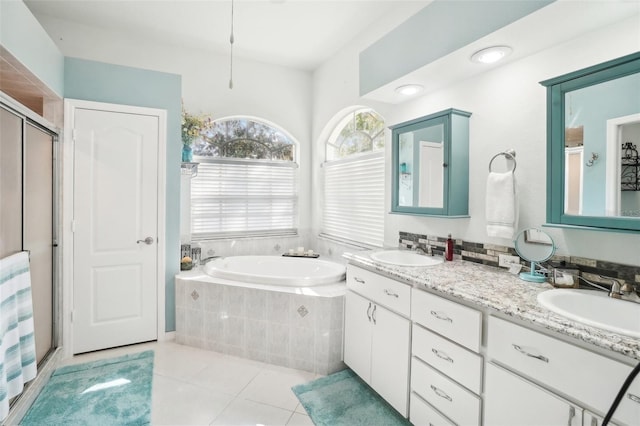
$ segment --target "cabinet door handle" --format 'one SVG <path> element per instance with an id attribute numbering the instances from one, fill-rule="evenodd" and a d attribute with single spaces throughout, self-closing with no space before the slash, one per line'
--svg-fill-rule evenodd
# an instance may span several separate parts
<path id="1" fill-rule="evenodd" d="M 441 320 L 453 323 L 453 320 L 445 314 L 435 311 L 431 310 L 433 311 L 430 311 L 431 315 L 440 320 Z"/>
<path id="2" fill-rule="evenodd" d="M 576 412 L 575 413 L 575 409 L 572 405 L 571 407 L 570 405 L 569 410 L 568 426 L 572 426 L 572 421 L 575 416 Z"/>
<path id="3" fill-rule="evenodd" d="M 358 283 L 365 284 L 365 280 L 358 277 L 354 277 L 353 279 Z"/>
<path id="4" fill-rule="evenodd" d="M 367 311 L 367 315 L 370 322 L 371 322 L 372 317 L 371 316 L 370 312 L 372 307 L 372 303 L 370 301 Z"/>
<path id="5" fill-rule="evenodd" d="M 512 344 L 515 350 L 529 357 L 535 358 L 547 363 L 550 362 L 548 358 L 541 355 L 536 355 L 528 352 L 518 345 L 516 344 Z"/>
<path id="6" fill-rule="evenodd" d="M 375 305 L 373 306 L 372 317 L 374 325 L 376 324 L 376 315 L 377 305 Z"/>
<path id="7" fill-rule="evenodd" d="M 432 348 L 432 352 L 439 358 L 449 362 L 452 363 L 455 361 L 445 353 L 434 348 Z"/>
<path id="8" fill-rule="evenodd" d="M 430 385 L 431 389 L 440 397 L 452 402 L 452 398 L 447 394 L 445 392 L 438 388 L 433 385 Z"/>
<path id="9" fill-rule="evenodd" d="M 400 296 L 398 294 L 391 291 L 387 289 L 385 289 L 384 292 L 386 295 L 391 296 L 397 298 Z"/>
<path id="10" fill-rule="evenodd" d="M 596 418 L 592 416 L 591 419 L 591 425 L 589 426 L 598 426 L 598 423 Z"/>
<path id="11" fill-rule="evenodd" d="M 640 397 L 631 393 L 628 393 L 628 398 L 633 401 L 640 404 Z"/>

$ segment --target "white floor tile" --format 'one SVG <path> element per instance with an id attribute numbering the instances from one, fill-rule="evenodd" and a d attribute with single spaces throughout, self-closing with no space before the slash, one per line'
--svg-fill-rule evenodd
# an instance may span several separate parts
<path id="1" fill-rule="evenodd" d="M 228 406 L 233 399 L 233 395 L 218 392 L 168 377 L 160 375 L 154 375 L 152 398 L 152 424 L 157 425 L 209 425 Z"/>
<path id="2" fill-rule="evenodd" d="M 239 395 L 239 398 L 247 399 L 253 401 L 267 404 L 287 410 L 294 411 L 299 402 L 297 398 L 291 389 L 292 386 L 302 383 L 305 383 L 313 379 L 315 374 L 296 370 L 283 371 L 265 370 L 256 376 Z"/>
<path id="3" fill-rule="evenodd" d="M 314 426 L 314 424 L 308 415 L 301 414 L 296 412 L 291 417 L 287 423 L 287 426 Z"/>
<path id="4" fill-rule="evenodd" d="M 202 370 L 192 376 L 188 377 L 189 382 L 204 387 L 236 396 L 261 372 L 261 369 L 246 362 L 228 357 L 220 357 L 211 362 Z"/>
<path id="5" fill-rule="evenodd" d="M 236 399 L 230 404 L 218 418 L 211 425 L 233 426 L 240 425 L 249 425 L 254 426 L 259 424 L 267 426 L 285 426 L 292 415 L 291 411 L 248 400 Z"/>

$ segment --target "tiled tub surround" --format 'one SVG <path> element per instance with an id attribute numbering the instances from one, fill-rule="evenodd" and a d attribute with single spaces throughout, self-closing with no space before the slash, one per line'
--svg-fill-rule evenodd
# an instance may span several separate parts
<path id="1" fill-rule="evenodd" d="M 240 283 L 209 277 L 199 269 L 180 273 L 176 278 L 176 339 L 178 343 L 273 364 L 326 375 L 344 368 L 342 359 L 344 284 L 323 286 L 301 289 Z"/>
<path id="2" fill-rule="evenodd" d="M 584 277 L 593 281 L 600 281 L 596 275 L 615 278 L 621 282 L 640 283 L 640 266 L 635 266 L 573 256 L 554 255 L 548 262 L 543 263 L 543 267 L 557 267 L 562 269 L 579 270 Z M 470 242 L 457 239 L 454 242 L 454 254 L 456 258 L 490 266 L 498 267 L 498 255 L 503 254 L 518 256 L 514 248 L 500 245 Z M 435 236 L 422 235 L 405 232 L 399 232 L 399 247 L 410 249 L 420 248 L 426 251 L 431 250 L 434 255 L 443 255 L 446 238 Z M 522 261 L 523 266 L 529 262 Z M 602 283 L 609 283 L 603 279 Z"/>
<path id="3" fill-rule="evenodd" d="M 418 288 L 425 288 L 460 302 L 476 307 L 485 308 L 492 312 L 496 312 L 526 323 L 549 330 L 585 343 L 592 349 L 600 349 L 635 359 L 640 361 L 640 340 L 612 333 L 567 319 L 548 310 L 537 303 L 537 293 L 554 288 L 548 283 L 538 284 L 526 282 L 502 269 L 458 259 L 430 267 L 402 267 L 378 263 L 371 259 L 369 253 L 348 253 L 344 255 L 350 263 L 382 274 L 401 281 Z M 621 300 L 620 303 L 632 303 Z"/>

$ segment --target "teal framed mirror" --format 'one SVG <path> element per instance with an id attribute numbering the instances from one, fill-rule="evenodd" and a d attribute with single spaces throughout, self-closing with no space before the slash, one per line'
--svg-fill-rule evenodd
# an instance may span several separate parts
<path id="1" fill-rule="evenodd" d="M 626 56 L 541 82 L 547 89 L 547 221 L 549 226 L 579 227 L 583 229 L 606 230 L 621 232 L 640 232 L 640 159 L 637 154 L 640 143 L 640 52 Z"/>
<path id="2" fill-rule="evenodd" d="M 471 113 L 455 109 L 449 109 L 389 127 L 392 131 L 392 200 L 391 213 L 397 213 L 451 217 L 468 217 L 469 159 L 469 119 Z"/>

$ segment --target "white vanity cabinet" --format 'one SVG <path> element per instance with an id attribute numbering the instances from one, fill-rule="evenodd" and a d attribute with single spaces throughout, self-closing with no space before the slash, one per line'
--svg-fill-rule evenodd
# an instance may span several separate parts
<path id="1" fill-rule="evenodd" d="M 561 340 L 495 317 L 490 317 L 488 327 L 487 357 L 522 377 L 513 376 L 510 381 L 535 382 L 549 392 L 566 395 L 581 406 L 576 412 L 576 417 L 582 417 L 582 408 L 588 408 L 599 413 L 606 413 L 626 378 L 633 367 Z M 547 411 L 549 402 L 545 399 L 532 399 L 528 393 L 520 393 L 508 388 L 504 391 L 500 374 L 489 373 L 492 364 L 488 364 L 487 371 L 485 397 L 485 425 L 492 425 L 497 412 L 504 411 L 504 404 L 507 397 L 510 405 L 525 405 L 535 412 Z M 640 419 L 640 381 L 636 380 L 631 385 L 614 414 L 613 420 L 620 424 L 639 425 Z M 557 424 L 567 424 L 569 417 L 566 410 L 560 408 Z"/>
<path id="2" fill-rule="evenodd" d="M 409 319 L 410 301 L 410 286 L 348 264 L 347 271 L 347 289 L 345 305 L 344 362 L 400 413 L 406 417 L 408 408 L 409 353 L 410 349 L 410 323 Z"/>
<path id="3" fill-rule="evenodd" d="M 484 412 L 484 424 L 494 426 L 526 426 L 559 425 L 582 426 L 582 408 L 572 404 L 508 371 L 491 363 L 487 363 L 486 370 L 486 389 Z"/>
<path id="4" fill-rule="evenodd" d="M 411 297 L 412 301 L 411 316 L 413 321 L 412 330 L 411 389 L 410 421 L 416 425 L 443 424 L 480 425 L 481 419 L 482 365 L 483 361 L 479 353 L 481 346 L 482 314 L 478 311 L 424 291 L 413 288 Z"/>

